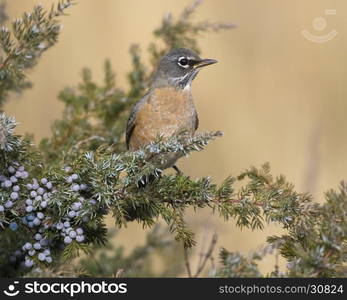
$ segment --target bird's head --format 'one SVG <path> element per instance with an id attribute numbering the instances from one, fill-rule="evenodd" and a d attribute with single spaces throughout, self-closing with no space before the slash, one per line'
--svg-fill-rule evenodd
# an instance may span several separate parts
<path id="1" fill-rule="evenodd" d="M 183 89 L 190 89 L 192 81 L 195 77 L 201 68 L 208 65 L 216 63 L 217 61 L 213 59 L 201 59 L 198 54 L 189 49 L 181 48 L 175 48 L 162 57 L 157 71 L 154 78 L 152 85 L 153 87 L 172 86 L 176 88 Z"/>

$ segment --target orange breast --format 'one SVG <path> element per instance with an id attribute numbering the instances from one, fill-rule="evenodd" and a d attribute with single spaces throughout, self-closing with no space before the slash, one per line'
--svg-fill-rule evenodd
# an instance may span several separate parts
<path id="1" fill-rule="evenodd" d="M 162 135 L 165 137 L 169 137 L 176 133 L 186 130 L 189 133 L 193 134 L 195 130 L 195 107 L 190 92 L 177 90 L 169 87 L 159 88 L 152 91 L 143 107 L 137 114 L 135 122 L 135 127 L 131 137 L 129 146 L 131 150 L 135 150 L 145 145 L 154 140 L 158 135 Z"/>

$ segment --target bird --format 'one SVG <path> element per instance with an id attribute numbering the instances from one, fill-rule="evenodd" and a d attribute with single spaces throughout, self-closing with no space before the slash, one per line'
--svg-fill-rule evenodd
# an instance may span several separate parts
<path id="1" fill-rule="evenodd" d="M 197 53 L 192 50 L 184 48 L 174 48 L 162 57 L 152 79 L 147 93 L 139 100 L 134 104 L 127 123 L 126 132 L 126 141 L 127 149 L 131 151 L 135 151 L 147 145 L 154 140 L 160 135 L 165 139 L 184 131 L 189 135 L 193 135 L 199 126 L 199 119 L 193 99 L 191 88 L 192 82 L 196 77 L 201 68 L 218 62 L 213 59 L 202 59 Z M 166 154 L 165 162 L 156 162 L 156 167 L 161 170 L 172 167 L 179 173 L 181 172 L 176 165 L 176 161 L 184 154 L 175 152 Z"/>

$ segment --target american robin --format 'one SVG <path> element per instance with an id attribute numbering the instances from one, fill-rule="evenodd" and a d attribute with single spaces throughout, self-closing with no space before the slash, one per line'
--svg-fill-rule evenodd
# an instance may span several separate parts
<path id="1" fill-rule="evenodd" d="M 155 139 L 159 134 L 166 138 L 183 131 L 192 136 L 198 127 L 199 121 L 191 91 L 191 84 L 201 67 L 216 63 L 217 61 L 213 59 L 201 59 L 198 54 L 189 49 L 181 48 L 176 48 L 167 53 L 160 61 L 158 68 L 154 76 L 147 94 L 143 97 L 135 104 L 128 120 L 126 132 L 126 143 L 128 149 L 134 151 L 144 146 Z M 182 157 L 182 153 L 169 153 L 166 158 L 166 163 L 157 165 L 160 170 L 172 167 L 178 172 L 179 171 L 175 164 L 178 158 Z"/>

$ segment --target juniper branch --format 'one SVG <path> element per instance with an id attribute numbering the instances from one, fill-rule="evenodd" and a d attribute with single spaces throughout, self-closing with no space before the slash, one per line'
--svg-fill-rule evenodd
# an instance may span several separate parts
<path id="1" fill-rule="evenodd" d="M 52 128 L 52 137 L 42 141 L 39 148 L 34 147 L 30 139 L 14 135 L 15 119 L 0 114 L 0 271 L 2 276 L 17 276 L 25 273 L 34 265 L 44 268 L 52 265 L 56 270 L 66 260 L 76 257 L 81 250 L 89 254 L 92 246 L 100 247 L 107 244 L 108 237 L 104 219 L 107 214 L 112 213 L 117 227 L 124 227 L 128 222 L 136 221 L 147 227 L 151 227 L 162 217 L 177 240 L 188 248 L 195 244 L 194 235 L 184 220 L 186 209 L 208 207 L 225 219 L 235 219 L 239 227 L 260 231 L 267 222 L 279 225 L 286 231 L 282 236 L 268 237 L 269 249 L 276 249 L 289 263 L 286 271 L 282 273 L 275 270 L 271 276 L 347 276 L 345 265 L 347 260 L 346 233 L 347 189 L 343 182 L 339 191 L 329 191 L 325 196 L 326 201 L 322 204 L 314 203 L 310 195 L 295 192 L 293 185 L 287 182 L 284 176 L 273 177 L 267 164 L 259 168 L 251 167 L 236 177 L 230 176 L 217 186 L 209 177 L 193 179 L 183 174 L 164 175 L 142 190 L 136 184 L 142 177 L 154 173 L 157 167 L 151 158 L 165 159 L 165 153 L 180 152 L 185 155 L 204 149 L 208 142 L 221 135 L 218 131 L 189 136 L 183 133 L 168 139 L 158 137 L 156 141 L 135 152 L 125 152 L 123 134 L 130 107 L 134 101 L 144 94 L 153 71 L 146 68 L 142 61 L 140 48 L 134 45 L 130 50 L 133 66 L 128 75 L 130 90 L 120 89 L 116 83 L 116 77 L 109 61 L 105 62 L 104 71 L 105 75 L 104 82 L 100 85 L 94 81 L 90 70 L 84 69 L 81 82 L 78 86 L 65 89 L 59 96 L 65 106 L 62 119 L 57 121 Z M 0 102 L 4 101 L 10 91 L 21 90 L 28 85 L 23 72 L 34 66 L 45 49 L 56 43 L 59 31 L 57 19 L 72 2 L 64 1 L 47 13 L 40 7 L 36 7 L 32 14 L 25 14 L 22 21 L 14 21 L 12 34 L 4 26 L 0 32 L 0 43 L 5 56 L 0 59 L 0 76 L 6 79 L 0 82 Z M 209 30 L 227 29 L 233 27 L 222 23 L 192 22 L 191 16 L 201 1 L 197 1 L 176 19 L 168 15 L 153 35 L 163 40 L 165 47 L 150 44 L 151 62 L 156 65 L 160 56 L 171 47 L 188 47 L 197 50 L 196 34 Z M 257 267 L 257 261 L 266 253 L 261 251 L 246 258 L 237 253 L 221 250 L 221 269 L 217 272 L 217 276 L 262 276 Z M 142 257 L 148 251 L 146 247 L 130 258 Z M 237 182 L 241 187 L 235 188 Z"/>
<path id="2" fill-rule="evenodd" d="M 21 19 L 16 19 L 12 24 L 12 32 L 5 26 L 0 27 L 0 47 L 1 51 L 0 62 L 0 107 L 5 101 L 11 91 L 21 92 L 20 91 L 31 86 L 30 82 L 26 80 L 25 72 L 33 67 L 37 64 L 38 60 L 42 53 L 52 46 L 57 42 L 61 27 L 56 19 L 64 14 L 65 10 L 74 3 L 70 0 L 65 1 L 60 1 L 56 6 L 52 6 L 50 12 L 44 11 L 42 5 L 37 5 L 31 13 L 25 13 Z M 3 23 L 5 19 L 4 4 L 0 6 L 0 23 Z"/>

